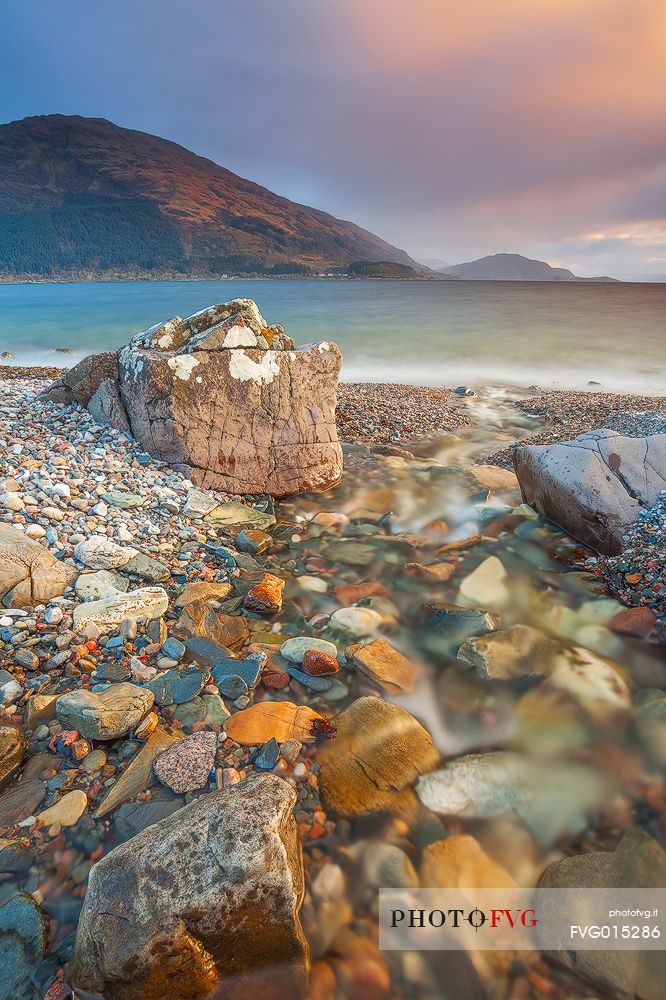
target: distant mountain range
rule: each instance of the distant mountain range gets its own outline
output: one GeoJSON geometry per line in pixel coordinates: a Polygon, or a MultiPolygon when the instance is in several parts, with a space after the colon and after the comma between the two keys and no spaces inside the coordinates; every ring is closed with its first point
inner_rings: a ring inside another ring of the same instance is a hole
{"type": "Polygon", "coordinates": [[[341,221],[324,212],[291,202],[172,142],[99,119],[52,115],[25,119],[0,126],[0,278],[141,277],[185,276],[214,277],[226,274],[306,275],[328,271],[363,274],[366,264],[368,277],[414,277],[434,274],[394,246],[351,222],[341,221]]]}
{"type": "Polygon", "coordinates": [[[609,282],[618,280],[610,277],[578,278],[568,269],[553,267],[545,262],[527,258],[518,254],[500,253],[479,258],[480,259],[455,265],[449,265],[438,271],[444,276],[472,280],[521,281],[596,281],[609,282]]]}

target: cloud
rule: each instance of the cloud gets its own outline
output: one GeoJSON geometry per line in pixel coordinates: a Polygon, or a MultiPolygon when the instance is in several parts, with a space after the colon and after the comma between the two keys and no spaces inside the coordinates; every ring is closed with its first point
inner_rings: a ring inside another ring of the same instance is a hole
{"type": "Polygon", "coordinates": [[[505,248],[533,254],[557,249],[565,266],[591,259],[638,274],[651,247],[614,236],[595,259],[580,233],[636,231],[661,219],[666,195],[666,5],[660,0],[455,0],[280,0],[197,0],[187,5],[171,0],[91,5],[83,0],[70,0],[66,8],[36,0],[25,9],[13,4],[0,15],[5,36],[11,39],[0,73],[6,117],[54,111],[99,115],[172,138],[288,196],[353,219],[417,255],[454,260],[505,248]]]}

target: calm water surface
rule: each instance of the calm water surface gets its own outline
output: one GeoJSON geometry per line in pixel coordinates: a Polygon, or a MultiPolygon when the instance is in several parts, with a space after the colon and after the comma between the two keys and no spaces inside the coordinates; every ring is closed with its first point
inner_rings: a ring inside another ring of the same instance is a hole
{"type": "Polygon", "coordinates": [[[184,316],[214,302],[245,295],[256,299],[268,321],[281,323],[298,342],[327,339],[338,341],[345,356],[344,377],[348,380],[402,381],[418,384],[456,385],[460,382],[500,381],[526,384],[582,386],[593,380],[608,388],[663,393],[666,382],[666,284],[585,284],[518,282],[402,282],[247,280],[189,281],[0,285],[0,351],[11,351],[17,364],[70,363],[89,352],[120,347],[133,334],[176,313],[184,316]],[[72,349],[73,357],[53,353],[58,346],[72,349]]]}

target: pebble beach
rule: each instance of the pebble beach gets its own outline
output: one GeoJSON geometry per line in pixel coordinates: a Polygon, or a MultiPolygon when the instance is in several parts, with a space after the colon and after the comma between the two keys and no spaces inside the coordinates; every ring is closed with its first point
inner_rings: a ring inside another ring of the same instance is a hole
{"type": "MultiPolygon", "coordinates": [[[[266,905],[276,939],[284,943],[284,968],[270,985],[249,969],[250,996],[430,998],[441,981],[456,984],[455,998],[577,999],[605,996],[602,957],[584,982],[568,966],[534,954],[490,961],[481,953],[390,953],[377,949],[377,888],[451,885],[462,864],[477,884],[536,885],[548,865],[556,884],[568,885],[568,866],[612,851],[619,870],[647,863],[666,874],[666,852],[653,853],[651,834],[666,837],[666,800],[661,769],[666,761],[666,667],[664,659],[666,512],[662,501],[635,525],[622,556],[600,557],[524,504],[510,461],[517,442],[552,443],[605,425],[633,437],[666,431],[666,400],[599,393],[482,391],[469,398],[446,389],[352,383],[339,385],[338,423],[347,465],[342,483],[326,492],[280,500],[201,489],[143,451],[128,435],[101,425],[86,410],[39,401],[37,395],[59,370],[0,368],[0,521],[44,552],[72,583],[26,610],[5,597],[17,586],[43,587],[35,570],[0,569],[5,605],[0,611],[0,918],[22,928],[11,988],[48,1000],[68,999],[74,943],[84,903],[96,914],[90,869],[124,844],[124,865],[164,863],[154,825],[186,838],[188,824],[206,824],[206,800],[216,789],[233,789],[238,803],[226,829],[235,862],[251,884],[265,874],[265,845],[293,835],[276,826],[271,774],[286,779],[303,868],[292,860],[274,873],[285,908],[266,905]],[[557,816],[535,791],[552,776],[557,816]],[[261,852],[245,834],[250,826],[261,840],[261,852]],[[247,788],[257,788],[254,806],[242,798],[247,788]],[[301,896],[300,929],[292,920],[301,896]]],[[[201,859],[173,852],[161,877],[183,887],[201,871],[201,859]]]]}

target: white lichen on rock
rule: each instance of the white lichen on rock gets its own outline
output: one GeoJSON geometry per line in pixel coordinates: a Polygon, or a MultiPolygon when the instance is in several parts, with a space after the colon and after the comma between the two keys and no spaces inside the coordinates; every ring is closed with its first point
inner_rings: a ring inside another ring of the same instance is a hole
{"type": "Polygon", "coordinates": [[[174,377],[187,382],[191,376],[193,369],[200,364],[198,359],[191,355],[177,355],[167,360],[167,364],[174,374],[174,377]]]}
{"type": "Polygon", "coordinates": [[[234,325],[227,331],[224,342],[224,348],[255,347],[257,339],[256,335],[250,328],[240,325],[234,325]]]}
{"type": "Polygon", "coordinates": [[[280,370],[278,359],[279,355],[273,352],[266,352],[260,362],[255,362],[242,350],[230,350],[229,372],[231,376],[240,381],[254,381],[260,384],[267,384],[271,383],[280,370]]]}

